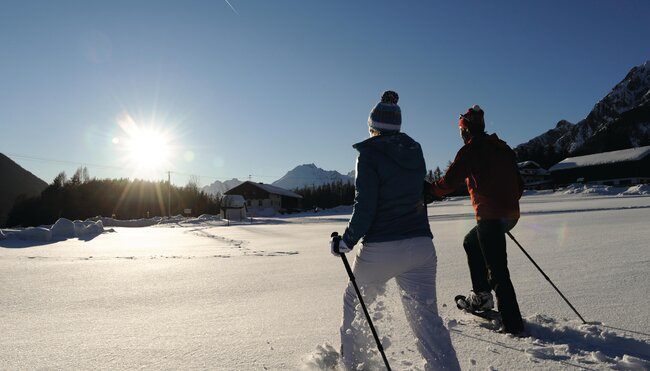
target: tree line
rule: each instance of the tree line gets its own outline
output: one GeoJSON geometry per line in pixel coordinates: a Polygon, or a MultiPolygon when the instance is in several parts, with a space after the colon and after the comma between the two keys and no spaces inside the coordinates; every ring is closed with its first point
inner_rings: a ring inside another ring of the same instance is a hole
{"type": "Polygon", "coordinates": [[[219,214],[221,195],[209,195],[199,189],[197,183],[192,181],[183,187],[171,185],[167,182],[123,179],[91,179],[86,168],[82,167],[78,169],[72,177],[68,179],[65,172],[61,172],[38,197],[19,197],[7,217],[6,226],[32,226],[53,224],[60,217],[72,220],[82,220],[97,216],[114,217],[120,219],[133,219],[181,214],[187,209],[191,209],[192,215],[209,214],[219,214]]]}
{"type": "MultiPolygon", "coordinates": [[[[134,219],[183,214],[186,209],[191,209],[191,215],[212,214],[220,214],[222,194],[211,195],[199,190],[197,180],[191,180],[185,187],[179,187],[164,181],[155,181],[120,179],[101,179],[91,178],[86,167],[80,167],[69,180],[64,172],[59,173],[53,181],[40,195],[33,197],[22,196],[17,199],[7,217],[6,227],[48,225],[63,217],[72,220],[84,220],[96,216],[113,217],[119,219],[134,219]]],[[[353,183],[338,181],[318,186],[306,186],[292,190],[301,195],[303,208],[307,209],[318,208],[325,209],[343,205],[350,205],[354,204],[355,188],[353,183]]],[[[428,171],[426,178],[430,182],[440,179],[442,175],[440,168],[428,171]]]]}
{"type": "MultiPolygon", "coordinates": [[[[317,207],[323,209],[331,208],[341,205],[351,205],[354,203],[355,187],[353,183],[344,182],[339,180],[334,182],[318,186],[306,186],[293,189],[294,192],[302,196],[302,204],[304,208],[309,209],[317,207]]],[[[432,182],[441,178],[443,174],[439,167],[434,170],[428,170],[425,180],[432,182]]]]}
{"type": "Polygon", "coordinates": [[[302,196],[302,202],[303,208],[309,209],[318,208],[325,209],[343,205],[352,205],[354,201],[355,189],[354,183],[339,181],[334,182],[318,186],[306,186],[297,188],[292,191],[302,196]]]}

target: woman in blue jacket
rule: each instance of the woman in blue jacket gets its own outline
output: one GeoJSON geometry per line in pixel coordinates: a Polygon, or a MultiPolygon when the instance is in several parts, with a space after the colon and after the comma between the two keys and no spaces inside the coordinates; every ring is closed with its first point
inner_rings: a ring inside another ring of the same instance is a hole
{"type": "MultiPolygon", "coordinates": [[[[357,251],[352,270],[367,304],[372,303],[383,290],[387,281],[394,277],[402,292],[402,300],[408,322],[418,341],[418,347],[425,360],[425,370],[460,370],[449,334],[437,312],[435,280],[437,259],[422,193],[426,168],[420,144],[401,131],[401,115],[397,93],[387,90],[371,112],[368,121],[370,138],[353,146],[359,153],[356,166],[355,195],[354,211],[338,246],[332,241],[332,254],[348,253],[363,238],[362,245],[357,251]]],[[[340,331],[342,360],[346,368],[355,371],[360,364],[368,365],[367,352],[373,349],[368,326],[356,320],[358,299],[351,282],[345,291],[343,321],[340,331]]]]}

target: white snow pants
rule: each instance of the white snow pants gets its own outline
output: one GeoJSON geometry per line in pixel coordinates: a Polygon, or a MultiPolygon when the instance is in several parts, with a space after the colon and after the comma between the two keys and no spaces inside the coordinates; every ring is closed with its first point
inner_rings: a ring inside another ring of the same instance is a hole
{"type": "MultiPolygon", "coordinates": [[[[401,290],[403,307],[409,324],[418,341],[418,349],[426,361],[425,370],[461,370],[448,331],[444,326],[437,310],[435,278],[437,261],[435,249],[431,237],[419,237],[404,240],[375,243],[365,243],[357,252],[352,269],[367,306],[374,302],[378,294],[382,293],[388,280],[394,277],[401,290]]],[[[377,348],[358,300],[353,286],[350,281],[345,292],[343,322],[340,330],[341,340],[341,354],[343,363],[347,370],[368,369],[375,369],[369,362],[366,353],[377,348]]],[[[372,319],[380,318],[381,314],[368,308],[372,319]]],[[[386,336],[378,330],[380,339],[386,336]]]]}

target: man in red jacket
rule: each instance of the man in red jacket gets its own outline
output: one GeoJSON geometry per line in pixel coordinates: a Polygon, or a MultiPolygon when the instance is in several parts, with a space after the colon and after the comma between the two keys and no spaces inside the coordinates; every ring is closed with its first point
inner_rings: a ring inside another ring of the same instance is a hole
{"type": "Polygon", "coordinates": [[[485,131],[484,112],[478,105],[474,105],[464,114],[460,115],[459,122],[460,134],[465,144],[458,152],[455,159],[444,176],[433,184],[431,190],[434,195],[441,197],[457,189],[464,181],[467,185],[476,215],[477,224],[465,237],[463,245],[467,255],[472,283],[472,290],[466,299],[467,308],[474,311],[484,311],[494,307],[491,289],[495,292],[502,319],[503,332],[517,334],[523,330],[523,322],[507,265],[506,243],[505,234],[514,227],[520,217],[519,200],[523,191],[523,182],[519,173],[514,152],[508,145],[494,134],[488,135],[485,131]]]}

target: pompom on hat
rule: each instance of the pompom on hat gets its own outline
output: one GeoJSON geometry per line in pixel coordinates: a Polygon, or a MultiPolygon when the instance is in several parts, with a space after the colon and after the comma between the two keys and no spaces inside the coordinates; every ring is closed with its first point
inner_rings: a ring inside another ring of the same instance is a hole
{"type": "Polygon", "coordinates": [[[459,118],[459,127],[467,129],[472,133],[479,133],[485,131],[484,112],[478,105],[474,105],[469,108],[465,114],[461,114],[459,118]]]}
{"type": "Polygon", "coordinates": [[[371,128],[380,132],[399,132],[401,128],[401,110],[398,104],[399,97],[397,93],[389,90],[384,92],[379,103],[371,110],[368,120],[368,126],[371,128]]]}

